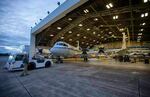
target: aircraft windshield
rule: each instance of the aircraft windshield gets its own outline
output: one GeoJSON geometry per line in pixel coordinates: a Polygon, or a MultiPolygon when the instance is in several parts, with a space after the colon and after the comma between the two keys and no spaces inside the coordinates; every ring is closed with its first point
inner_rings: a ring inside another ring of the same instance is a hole
{"type": "Polygon", "coordinates": [[[68,45],[64,43],[57,43],[57,45],[68,47],[68,45]]]}

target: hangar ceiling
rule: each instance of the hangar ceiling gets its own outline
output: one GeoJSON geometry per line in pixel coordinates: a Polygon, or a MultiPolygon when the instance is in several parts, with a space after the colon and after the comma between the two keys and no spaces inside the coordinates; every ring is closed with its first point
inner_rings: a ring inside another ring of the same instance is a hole
{"type": "Polygon", "coordinates": [[[85,47],[89,46],[91,47],[98,44],[111,42],[118,41],[122,41],[122,32],[127,32],[127,30],[129,31],[130,39],[130,40],[139,42],[146,41],[150,41],[150,19],[149,15],[150,9],[150,2],[144,3],[143,0],[89,0],[89,1],[67,14],[67,15],[51,25],[36,35],[36,46],[52,46],[56,41],[60,41],[61,40],[73,45],[76,46],[78,40],[80,43],[80,47],[85,47]]]}

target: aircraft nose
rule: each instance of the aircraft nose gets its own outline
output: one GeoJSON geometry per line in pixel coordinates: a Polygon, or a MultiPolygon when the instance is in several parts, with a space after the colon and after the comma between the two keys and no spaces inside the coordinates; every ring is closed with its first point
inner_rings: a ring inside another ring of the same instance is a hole
{"type": "Polygon", "coordinates": [[[51,47],[50,52],[53,52],[53,48],[52,49],[51,47]]]}

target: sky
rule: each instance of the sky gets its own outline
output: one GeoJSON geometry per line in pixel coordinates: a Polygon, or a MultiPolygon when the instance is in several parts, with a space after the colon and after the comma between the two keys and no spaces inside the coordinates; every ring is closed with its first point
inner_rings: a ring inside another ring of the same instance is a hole
{"type": "Polygon", "coordinates": [[[48,15],[47,12],[47,11],[51,12],[54,10],[58,7],[57,2],[59,1],[62,5],[62,3],[67,0],[0,0],[0,52],[5,52],[7,49],[8,47],[11,52],[11,50],[10,48],[14,49],[21,45],[29,45],[30,41],[30,33],[31,27],[33,27],[35,26],[35,22],[38,23],[41,21],[38,19],[42,19],[44,18],[48,15]]]}

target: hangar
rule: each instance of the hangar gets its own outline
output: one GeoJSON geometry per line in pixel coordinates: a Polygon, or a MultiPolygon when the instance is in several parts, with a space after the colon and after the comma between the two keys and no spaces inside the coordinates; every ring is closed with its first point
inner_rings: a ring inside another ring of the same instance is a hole
{"type": "Polygon", "coordinates": [[[41,46],[52,47],[54,43],[60,40],[62,40],[74,46],[76,46],[76,41],[79,41],[81,47],[92,47],[95,45],[103,44],[107,43],[111,43],[111,45],[116,42],[120,42],[121,44],[122,38],[122,34],[123,32],[127,34],[129,43],[128,46],[132,45],[130,41],[141,45],[144,43],[149,41],[150,33],[149,35],[150,27],[150,20],[149,16],[150,6],[149,7],[150,2],[147,0],[67,0],[62,4],[60,5],[52,12],[39,23],[34,27],[31,30],[31,40],[30,59],[35,53],[35,48],[39,46],[41,46]]]}

